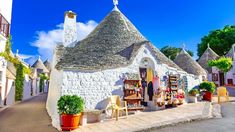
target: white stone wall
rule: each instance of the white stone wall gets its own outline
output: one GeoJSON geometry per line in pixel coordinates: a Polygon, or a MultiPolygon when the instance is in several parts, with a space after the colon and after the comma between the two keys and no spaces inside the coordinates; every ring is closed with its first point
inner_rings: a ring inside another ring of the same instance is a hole
{"type": "Polygon", "coordinates": [[[9,23],[11,23],[11,19],[12,9],[12,0],[0,0],[0,12],[6,19],[9,23]]]}
{"type": "Polygon", "coordinates": [[[64,31],[63,42],[65,43],[62,43],[66,46],[67,46],[72,43],[76,41],[77,39],[77,32],[76,19],[76,15],[74,15],[74,18],[70,18],[68,17],[68,13],[66,13],[65,16],[64,27],[64,31]]]}
{"type": "Polygon", "coordinates": [[[23,100],[24,100],[28,99],[32,97],[31,94],[31,81],[28,75],[26,73],[24,81],[23,94],[23,100]]]}
{"type": "Polygon", "coordinates": [[[235,83],[233,77],[233,69],[230,70],[230,71],[226,73],[225,78],[225,84],[228,84],[228,79],[232,79],[233,81],[233,85],[235,83]]]}
{"type": "Polygon", "coordinates": [[[6,105],[13,105],[15,102],[15,84],[13,79],[8,79],[8,83],[7,94],[7,98],[6,105]]]}
{"type": "Polygon", "coordinates": [[[5,97],[6,83],[6,67],[7,63],[5,59],[2,57],[0,57],[0,71],[2,72],[2,76],[0,78],[0,88],[1,86],[0,91],[1,89],[0,94],[1,92],[0,97],[0,106],[3,106],[4,101],[3,101],[5,97]]]}
{"type": "Polygon", "coordinates": [[[48,113],[51,117],[52,121],[52,125],[58,129],[61,130],[60,125],[60,117],[57,110],[57,102],[59,98],[60,98],[62,93],[61,94],[62,79],[63,75],[63,71],[58,71],[58,70],[54,68],[57,62],[60,57],[61,56],[57,56],[57,47],[54,51],[52,65],[51,73],[50,76],[50,80],[48,92],[48,96],[46,104],[46,108],[48,113]]]}

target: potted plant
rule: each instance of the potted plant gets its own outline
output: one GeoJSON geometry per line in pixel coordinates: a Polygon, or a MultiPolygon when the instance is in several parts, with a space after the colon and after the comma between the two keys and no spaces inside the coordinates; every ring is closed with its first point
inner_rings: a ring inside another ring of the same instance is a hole
{"type": "Polygon", "coordinates": [[[62,130],[73,130],[77,128],[78,128],[80,122],[81,112],[83,112],[84,108],[84,100],[80,97],[76,95],[64,95],[63,97],[62,95],[58,101],[57,105],[58,107],[58,111],[61,116],[61,124],[62,130]]]}
{"type": "Polygon", "coordinates": [[[189,103],[197,103],[197,97],[199,93],[199,90],[197,89],[192,89],[189,91],[188,102],[189,103]]]}
{"type": "Polygon", "coordinates": [[[212,101],[212,96],[215,91],[216,87],[216,85],[212,82],[204,81],[206,82],[204,82],[199,85],[200,90],[203,92],[204,92],[203,97],[203,99],[208,101],[212,101]]]}

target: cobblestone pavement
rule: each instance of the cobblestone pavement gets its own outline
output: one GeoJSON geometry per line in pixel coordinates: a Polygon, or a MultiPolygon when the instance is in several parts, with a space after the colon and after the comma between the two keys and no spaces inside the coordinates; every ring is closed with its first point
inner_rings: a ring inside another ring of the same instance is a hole
{"type": "Polygon", "coordinates": [[[51,126],[49,115],[48,117],[45,107],[45,104],[47,97],[46,93],[33,98],[18,104],[12,106],[7,108],[0,112],[0,132],[56,132],[58,131],[51,126]]]}

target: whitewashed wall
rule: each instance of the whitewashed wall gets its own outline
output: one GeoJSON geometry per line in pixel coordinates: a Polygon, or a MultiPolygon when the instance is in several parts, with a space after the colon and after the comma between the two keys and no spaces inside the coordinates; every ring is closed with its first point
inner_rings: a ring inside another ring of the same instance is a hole
{"type": "Polygon", "coordinates": [[[8,83],[7,94],[7,98],[6,105],[13,105],[15,102],[15,87],[14,83],[15,85],[14,80],[10,79],[8,79],[8,83]]]}
{"type": "Polygon", "coordinates": [[[12,9],[12,0],[0,0],[0,4],[1,2],[0,7],[0,13],[6,18],[9,23],[11,23],[11,19],[12,9]]]}
{"type": "Polygon", "coordinates": [[[226,73],[225,78],[225,84],[228,84],[228,79],[232,79],[233,80],[233,84],[234,84],[233,75],[233,69],[230,70],[230,71],[226,73]]]}
{"type": "Polygon", "coordinates": [[[31,81],[28,75],[26,73],[24,81],[23,94],[23,100],[24,100],[28,99],[32,97],[31,94],[31,81]]]}
{"type": "Polygon", "coordinates": [[[6,65],[7,63],[5,59],[2,58],[4,57],[0,57],[0,71],[2,71],[2,76],[0,78],[1,94],[0,97],[0,106],[3,106],[4,101],[3,101],[5,96],[6,84],[6,65]]]}
{"type": "MultiPolygon", "coordinates": [[[[139,69],[140,63],[143,58],[148,58],[152,60],[154,64],[155,68],[158,73],[158,75],[163,76],[166,72],[175,74],[176,73],[180,73],[174,68],[170,68],[164,64],[159,64],[156,62],[156,58],[152,55],[151,51],[147,45],[142,47],[131,65],[123,68],[111,69],[101,71],[93,72],[83,72],[74,70],[70,70],[58,71],[54,69],[52,70],[48,97],[47,104],[47,109],[49,114],[52,118],[52,122],[55,127],[59,129],[60,128],[59,123],[59,117],[56,104],[60,96],[65,95],[78,95],[82,97],[85,101],[85,105],[86,109],[104,109],[108,103],[107,100],[111,95],[118,95],[123,96],[123,74],[128,73],[139,73],[139,69]]],[[[192,77],[185,72],[181,72],[180,74],[189,76],[189,83],[195,82],[191,85],[199,85],[199,80],[192,77]]]]}

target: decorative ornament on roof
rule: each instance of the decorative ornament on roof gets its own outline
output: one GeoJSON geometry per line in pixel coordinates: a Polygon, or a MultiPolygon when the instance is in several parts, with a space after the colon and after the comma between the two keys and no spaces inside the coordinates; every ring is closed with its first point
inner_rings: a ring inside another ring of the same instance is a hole
{"type": "Polygon", "coordinates": [[[185,46],[186,47],[184,43],[182,45],[182,49],[185,50],[185,46]]]}
{"type": "Polygon", "coordinates": [[[208,42],[207,47],[208,48],[210,48],[210,44],[208,42]]]}
{"type": "Polygon", "coordinates": [[[113,11],[119,11],[118,6],[117,8],[118,2],[118,0],[113,0],[114,7],[113,11]]]}
{"type": "Polygon", "coordinates": [[[114,7],[115,6],[119,5],[118,4],[118,0],[113,0],[114,7]]]}
{"type": "Polygon", "coordinates": [[[182,52],[180,53],[187,53],[185,50],[186,45],[183,43],[182,46],[182,52]]]}

